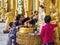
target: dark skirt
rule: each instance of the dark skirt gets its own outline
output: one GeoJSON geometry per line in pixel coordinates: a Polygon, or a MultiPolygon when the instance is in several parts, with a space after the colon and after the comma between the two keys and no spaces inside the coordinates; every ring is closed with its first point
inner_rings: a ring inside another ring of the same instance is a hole
{"type": "Polygon", "coordinates": [[[49,43],[45,43],[42,45],[54,45],[54,42],[50,42],[49,43]]]}

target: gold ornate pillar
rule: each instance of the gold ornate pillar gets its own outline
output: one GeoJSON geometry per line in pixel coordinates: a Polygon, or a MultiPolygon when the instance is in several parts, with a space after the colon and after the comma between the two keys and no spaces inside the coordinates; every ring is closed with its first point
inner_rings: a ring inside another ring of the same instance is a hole
{"type": "Polygon", "coordinates": [[[36,10],[38,10],[40,5],[40,1],[38,0],[36,0],[36,10]]]}
{"type": "Polygon", "coordinates": [[[18,12],[17,7],[18,9],[18,0],[15,1],[16,5],[15,16],[17,16],[18,12]]]}
{"type": "Polygon", "coordinates": [[[2,7],[4,7],[4,0],[2,0],[2,7]]]}
{"type": "Polygon", "coordinates": [[[27,17],[28,5],[28,0],[24,0],[24,5],[25,17],[27,17]]]}
{"type": "Polygon", "coordinates": [[[7,0],[7,12],[12,11],[10,10],[11,4],[10,2],[12,1],[8,0],[7,0]]]}
{"type": "Polygon", "coordinates": [[[25,15],[24,4],[24,0],[22,0],[22,14],[25,15]]]}
{"type": "Polygon", "coordinates": [[[24,0],[24,4],[25,16],[31,15],[33,11],[32,10],[33,6],[32,8],[32,0],[24,0]]]}
{"type": "Polygon", "coordinates": [[[33,10],[31,9],[33,8],[32,5],[32,0],[28,0],[28,13],[27,11],[28,15],[31,15],[33,10]]]}
{"type": "Polygon", "coordinates": [[[50,15],[50,0],[44,0],[46,4],[46,15],[50,15]]]}
{"type": "Polygon", "coordinates": [[[60,13],[60,0],[56,0],[56,4],[58,9],[58,13],[60,13]]]}

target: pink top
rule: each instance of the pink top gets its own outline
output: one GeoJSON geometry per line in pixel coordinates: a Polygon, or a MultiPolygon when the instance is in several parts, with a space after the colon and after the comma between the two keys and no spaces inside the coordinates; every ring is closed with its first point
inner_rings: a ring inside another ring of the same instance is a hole
{"type": "Polygon", "coordinates": [[[53,34],[54,32],[54,28],[57,27],[57,24],[45,24],[42,28],[40,35],[43,39],[43,43],[53,42],[54,40],[53,34]]]}

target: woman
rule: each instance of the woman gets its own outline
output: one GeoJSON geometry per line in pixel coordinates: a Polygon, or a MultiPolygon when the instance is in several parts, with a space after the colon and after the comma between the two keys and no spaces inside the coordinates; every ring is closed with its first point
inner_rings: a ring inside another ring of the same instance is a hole
{"type": "MultiPolygon", "coordinates": [[[[24,25],[25,22],[31,18],[32,17],[23,18],[25,17],[21,14],[18,14],[16,18],[16,20],[15,25],[18,26],[24,25]]],[[[17,45],[16,40],[16,32],[14,35],[14,45],[17,45]]]]}
{"type": "Polygon", "coordinates": [[[43,25],[40,33],[40,36],[43,40],[43,44],[46,45],[54,45],[54,34],[53,36],[54,32],[54,28],[57,27],[57,24],[52,24],[50,23],[51,19],[52,18],[48,15],[49,16],[45,16],[44,20],[45,22],[44,27],[43,25]]]}

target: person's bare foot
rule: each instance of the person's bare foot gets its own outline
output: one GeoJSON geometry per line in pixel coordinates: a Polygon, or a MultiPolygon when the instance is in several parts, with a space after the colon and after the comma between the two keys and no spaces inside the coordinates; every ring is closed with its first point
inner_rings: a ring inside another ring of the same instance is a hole
{"type": "Polygon", "coordinates": [[[10,32],[7,30],[3,30],[3,34],[4,32],[5,34],[10,32]]]}

